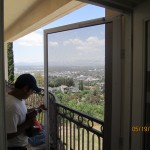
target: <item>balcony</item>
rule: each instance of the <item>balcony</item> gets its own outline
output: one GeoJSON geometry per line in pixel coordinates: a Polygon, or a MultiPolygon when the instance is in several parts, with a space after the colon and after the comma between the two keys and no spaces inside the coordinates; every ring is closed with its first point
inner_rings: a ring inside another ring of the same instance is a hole
{"type": "MultiPolygon", "coordinates": [[[[47,130],[46,135],[50,139],[46,146],[52,147],[56,150],[102,150],[103,148],[103,132],[104,122],[101,120],[88,115],[71,108],[68,107],[57,102],[55,97],[52,93],[48,93],[49,99],[47,100],[48,108],[48,112],[39,114],[38,119],[41,124],[44,125],[47,130]],[[43,123],[43,122],[47,122],[47,125],[43,123]],[[47,119],[47,121],[46,120],[43,119],[47,119]]],[[[37,107],[42,103],[44,102],[44,89],[40,94],[34,93],[26,100],[26,104],[28,108],[37,107]]],[[[34,148],[30,146],[30,149],[40,149],[40,146],[34,147],[34,148]]]]}

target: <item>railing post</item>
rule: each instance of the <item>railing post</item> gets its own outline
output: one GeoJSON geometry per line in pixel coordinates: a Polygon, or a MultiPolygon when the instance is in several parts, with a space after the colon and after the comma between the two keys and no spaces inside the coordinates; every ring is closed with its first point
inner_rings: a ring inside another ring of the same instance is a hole
{"type": "Polygon", "coordinates": [[[49,128],[50,138],[50,142],[51,146],[55,148],[55,150],[57,150],[57,111],[56,102],[56,98],[53,96],[55,95],[49,94],[49,102],[48,106],[49,116],[49,128]]]}

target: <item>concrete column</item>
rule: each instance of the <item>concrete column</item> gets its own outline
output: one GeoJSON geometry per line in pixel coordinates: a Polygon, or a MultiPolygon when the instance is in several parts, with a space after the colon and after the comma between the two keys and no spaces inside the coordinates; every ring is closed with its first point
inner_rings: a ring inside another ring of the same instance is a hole
{"type": "Polygon", "coordinates": [[[4,91],[5,93],[4,75],[4,16],[3,18],[4,14],[4,10],[3,12],[4,6],[4,1],[2,0],[0,0],[0,150],[6,150],[6,138],[5,121],[5,96],[4,91]]]}

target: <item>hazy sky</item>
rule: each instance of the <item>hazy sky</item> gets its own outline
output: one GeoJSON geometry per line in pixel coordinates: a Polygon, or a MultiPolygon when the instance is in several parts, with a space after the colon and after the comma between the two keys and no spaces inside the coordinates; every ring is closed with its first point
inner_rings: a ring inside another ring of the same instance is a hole
{"type": "MultiPolygon", "coordinates": [[[[98,30],[98,25],[97,27],[93,27],[89,29],[84,29],[77,32],[73,32],[68,34],[67,31],[64,38],[64,34],[63,32],[61,36],[60,33],[54,34],[49,36],[49,45],[51,49],[50,53],[55,55],[50,55],[51,61],[56,60],[54,56],[58,56],[58,54],[62,54],[56,59],[64,62],[65,61],[61,58],[66,58],[66,64],[68,60],[71,64],[70,60],[77,62],[81,61],[81,57],[84,62],[83,52],[84,52],[84,56],[86,56],[86,58],[85,62],[88,60],[93,60],[92,57],[95,57],[95,61],[99,60],[103,61],[104,57],[104,26],[101,26],[98,30]],[[81,31],[83,36],[80,35],[81,31]],[[67,59],[67,57],[69,58],[70,57],[72,59],[67,59]],[[71,47],[75,47],[72,50],[71,47]],[[102,56],[103,54],[103,58],[99,58],[102,56]],[[61,52],[60,49],[60,45],[61,47],[61,52]],[[97,33],[99,30],[99,34],[97,33]],[[78,60],[76,59],[74,58],[78,58],[78,60]],[[93,52],[90,51],[93,50],[93,52]]],[[[77,22],[79,22],[92,19],[104,17],[105,15],[105,10],[102,8],[95,6],[91,5],[87,5],[64,17],[59,19],[58,20],[43,27],[15,41],[14,42],[14,48],[13,46],[14,54],[14,60],[15,64],[24,64],[22,63],[28,64],[32,63],[39,64],[43,64],[44,56],[43,57],[44,52],[43,37],[43,30],[60,26],[77,22]]]]}
{"type": "Polygon", "coordinates": [[[53,65],[78,66],[85,66],[104,65],[105,57],[105,30],[104,25],[97,25],[90,27],[82,28],[66,31],[55,33],[49,34],[48,37],[48,57],[49,65],[53,65]]]}

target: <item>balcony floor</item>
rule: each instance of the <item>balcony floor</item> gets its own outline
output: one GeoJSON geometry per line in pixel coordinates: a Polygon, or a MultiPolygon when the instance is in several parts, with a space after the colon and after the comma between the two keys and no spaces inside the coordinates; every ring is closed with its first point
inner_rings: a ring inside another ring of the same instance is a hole
{"type": "Polygon", "coordinates": [[[45,150],[45,145],[42,145],[34,147],[29,144],[28,147],[27,145],[28,150],[45,150]]]}

